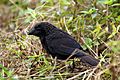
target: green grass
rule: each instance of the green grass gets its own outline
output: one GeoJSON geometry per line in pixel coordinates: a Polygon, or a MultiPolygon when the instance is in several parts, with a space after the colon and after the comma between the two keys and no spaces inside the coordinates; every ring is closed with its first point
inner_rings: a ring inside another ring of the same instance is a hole
{"type": "Polygon", "coordinates": [[[120,7],[119,0],[42,0],[34,2],[16,0],[1,0],[0,3],[0,19],[0,74],[0,80],[38,80],[36,79],[41,80],[41,79],[46,80],[71,80],[75,79],[84,80],[115,80],[120,79],[120,46],[120,14],[119,16],[120,11],[120,7]],[[67,61],[67,62],[54,59],[43,50],[40,42],[38,38],[33,36],[27,36],[26,32],[32,25],[32,24],[37,21],[47,21],[53,24],[59,28],[67,32],[74,37],[81,44],[84,49],[89,49],[91,53],[95,53],[96,55],[100,54],[96,58],[100,59],[100,64],[96,67],[90,67],[81,63],[79,59],[75,59],[75,62],[76,68],[72,69],[72,65],[73,61],[71,60],[67,61]],[[105,48],[100,46],[102,44],[107,46],[106,50],[105,48]]]}

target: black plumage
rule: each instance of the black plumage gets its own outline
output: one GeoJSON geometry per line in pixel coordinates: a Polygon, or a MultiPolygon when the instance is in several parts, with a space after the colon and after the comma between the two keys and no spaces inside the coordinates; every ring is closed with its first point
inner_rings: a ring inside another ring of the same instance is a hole
{"type": "Polygon", "coordinates": [[[47,53],[52,55],[53,59],[55,57],[57,57],[57,59],[65,60],[66,59],[76,50],[77,50],[73,56],[70,58],[72,58],[76,57],[81,59],[81,61],[88,64],[92,66],[96,66],[99,62],[100,61],[96,59],[89,55],[84,52],[83,51],[83,50],[79,43],[70,35],[62,30],[47,22],[40,22],[42,23],[38,23],[33,26],[28,33],[28,35],[33,35],[39,37],[43,47],[47,52],[47,53]]]}

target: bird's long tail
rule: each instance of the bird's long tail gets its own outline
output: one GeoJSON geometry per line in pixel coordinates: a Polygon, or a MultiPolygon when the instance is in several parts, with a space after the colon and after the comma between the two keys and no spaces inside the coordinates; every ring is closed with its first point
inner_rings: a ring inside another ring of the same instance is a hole
{"type": "Polygon", "coordinates": [[[81,51],[83,50],[78,50],[76,54],[74,55],[79,58],[80,58],[81,62],[86,63],[92,66],[97,66],[99,62],[99,60],[93,57],[85,52],[81,51]]]}

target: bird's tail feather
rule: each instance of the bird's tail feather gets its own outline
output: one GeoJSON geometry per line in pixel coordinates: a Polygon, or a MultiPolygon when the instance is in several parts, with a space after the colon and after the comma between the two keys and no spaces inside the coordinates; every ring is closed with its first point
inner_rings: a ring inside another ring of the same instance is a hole
{"type": "Polygon", "coordinates": [[[76,55],[79,59],[80,57],[81,62],[86,63],[92,66],[97,66],[99,62],[99,60],[84,52],[80,50],[79,50],[76,55]]]}
{"type": "Polygon", "coordinates": [[[92,66],[97,66],[99,62],[99,60],[94,58],[90,56],[84,56],[82,57],[81,58],[81,62],[87,63],[88,64],[92,66]]]}

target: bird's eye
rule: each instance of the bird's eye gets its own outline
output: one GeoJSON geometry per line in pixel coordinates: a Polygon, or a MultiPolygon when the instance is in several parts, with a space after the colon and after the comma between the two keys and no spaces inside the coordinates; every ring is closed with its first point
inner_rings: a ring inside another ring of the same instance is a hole
{"type": "Polygon", "coordinates": [[[40,29],[37,27],[35,27],[35,29],[40,29]]]}
{"type": "Polygon", "coordinates": [[[37,25],[36,24],[35,29],[39,29],[39,26],[37,25]]]}

